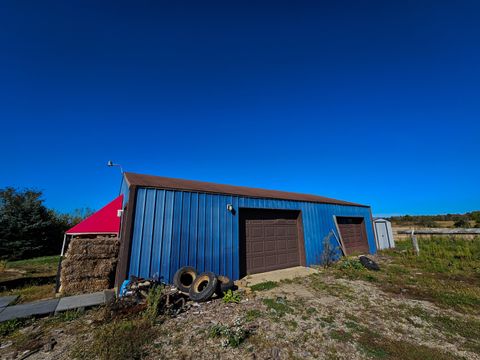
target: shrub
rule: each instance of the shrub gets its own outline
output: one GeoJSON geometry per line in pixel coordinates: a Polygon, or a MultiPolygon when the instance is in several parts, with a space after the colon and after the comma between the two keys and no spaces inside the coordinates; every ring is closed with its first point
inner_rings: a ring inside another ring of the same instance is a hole
{"type": "Polygon", "coordinates": [[[159,313],[160,304],[164,289],[164,287],[160,285],[155,285],[149,290],[147,298],[147,307],[144,313],[145,317],[153,321],[158,317],[159,313]]]}
{"type": "Polygon", "coordinates": [[[339,253],[339,249],[338,246],[332,244],[331,239],[334,235],[333,231],[330,231],[327,236],[323,238],[322,244],[321,263],[324,267],[325,268],[329,267],[335,262],[338,257],[339,253]]]}
{"type": "Polygon", "coordinates": [[[433,228],[438,227],[438,224],[433,220],[429,218],[422,217],[417,221],[415,223],[416,226],[427,228],[433,228]]]}
{"type": "Polygon", "coordinates": [[[464,219],[460,219],[454,223],[454,227],[457,228],[469,228],[470,226],[470,224],[468,220],[464,219]]]}

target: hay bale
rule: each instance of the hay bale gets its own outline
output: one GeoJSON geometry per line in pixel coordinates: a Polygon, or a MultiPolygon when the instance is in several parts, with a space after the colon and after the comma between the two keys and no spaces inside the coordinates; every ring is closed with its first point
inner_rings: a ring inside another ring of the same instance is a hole
{"type": "Polygon", "coordinates": [[[64,260],[65,261],[63,274],[68,275],[73,275],[84,276],[101,277],[105,275],[110,273],[115,267],[117,260],[115,259],[86,259],[83,261],[73,261],[67,258],[64,260]]]}
{"type": "Polygon", "coordinates": [[[83,281],[79,281],[75,282],[75,281],[64,283],[62,285],[62,294],[67,295],[72,295],[100,291],[107,289],[110,285],[110,280],[101,280],[97,279],[95,280],[83,281]]]}
{"type": "Polygon", "coordinates": [[[93,260],[112,259],[114,258],[109,254],[97,254],[99,255],[91,254],[70,254],[68,257],[69,260],[76,261],[93,260]]]}
{"type": "Polygon", "coordinates": [[[119,248],[119,242],[117,238],[101,237],[95,238],[76,238],[72,239],[68,247],[65,258],[62,262],[62,269],[60,277],[61,281],[61,293],[70,295],[82,293],[100,291],[111,287],[114,276],[119,248]]]}
{"type": "Polygon", "coordinates": [[[119,242],[115,237],[114,239],[108,238],[101,238],[99,239],[73,239],[70,243],[67,252],[66,256],[75,255],[89,256],[102,257],[116,257],[118,253],[119,247],[119,242]]]}

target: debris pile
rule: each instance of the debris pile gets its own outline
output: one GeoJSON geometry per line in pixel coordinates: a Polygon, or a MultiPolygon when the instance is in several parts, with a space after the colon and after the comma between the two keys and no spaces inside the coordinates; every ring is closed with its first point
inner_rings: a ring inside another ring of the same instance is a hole
{"type": "Polygon", "coordinates": [[[120,292],[120,296],[114,303],[110,304],[110,310],[118,315],[125,313],[144,311],[149,307],[154,307],[154,313],[150,314],[153,318],[159,315],[165,315],[173,317],[189,309],[191,304],[187,303],[189,298],[175,287],[160,282],[156,279],[147,279],[131,276],[130,280],[126,281],[122,286],[120,292]]]}
{"type": "Polygon", "coordinates": [[[61,281],[60,292],[65,295],[70,295],[100,291],[111,287],[113,283],[119,248],[119,242],[117,238],[99,237],[93,238],[75,238],[71,240],[65,258],[62,262],[62,266],[60,278],[61,281]]]}
{"type": "Polygon", "coordinates": [[[167,309],[171,304],[174,308],[183,308],[187,300],[198,302],[209,301],[214,295],[218,298],[223,297],[225,293],[230,292],[235,288],[234,283],[226,276],[218,276],[212,272],[206,272],[198,274],[194,268],[187,266],[183,266],[175,274],[173,280],[173,286],[165,284],[156,279],[146,279],[134,276],[123,283],[120,289],[120,297],[125,299],[126,302],[132,302],[136,304],[144,303],[147,299],[151,290],[155,288],[162,287],[162,297],[165,297],[159,302],[164,304],[167,309]]]}
{"type": "Polygon", "coordinates": [[[189,296],[191,300],[198,302],[208,301],[215,293],[218,297],[222,297],[228,290],[234,290],[234,283],[226,276],[218,276],[212,272],[206,272],[198,274],[196,270],[193,267],[185,266],[176,271],[174,276],[173,283],[180,291],[189,296]]]}

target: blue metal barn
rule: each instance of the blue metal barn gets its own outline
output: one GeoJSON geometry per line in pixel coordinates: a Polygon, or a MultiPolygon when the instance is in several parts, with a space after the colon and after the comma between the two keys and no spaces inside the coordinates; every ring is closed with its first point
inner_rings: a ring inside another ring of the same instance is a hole
{"type": "Polygon", "coordinates": [[[157,275],[167,282],[171,282],[174,274],[181,266],[193,266],[200,272],[209,270],[236,280],[247,274],[300,265],[308,266],[321,263],[324,239],[333,231],[336,236],[329,236],[332,247],[342,248],[347,254],[360,253],[375,253],[376,247],[370,207],[318,196],[175,179],[130,173],[125,173],[121,191],[124,196],[119,263],[117,267],[116,286],[131,275],[147,278],[157,275]]]}

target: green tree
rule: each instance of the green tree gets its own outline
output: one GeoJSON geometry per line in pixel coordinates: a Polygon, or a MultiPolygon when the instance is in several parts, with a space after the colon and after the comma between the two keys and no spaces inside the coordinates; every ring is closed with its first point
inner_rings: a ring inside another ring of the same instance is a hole
{"type": "Polygon", "coordinates": [[[469,214],[472,220],[473,220],[478,224],[480,224],[480,211],[474,211],[469,214]]]}
{"type": "Polygon", "coordinates": [[[422,217],[417,221],[416,220],[415,225],[426,228],[433,228],[438,227],[437,223],[435,221],[428,217],[422,217]]]}
{"type": "Polygon", "coordinates": [[[470,224],[468,220],[463,218],[458,220],[454,223],[454,227],[459,228],[469,228],[470,226],[470,224]]]}
{"type": "Polygon", "coordinates": [[[72,227],[82,221],[86,218],[92,215],[95,211],[88,207],[84,208],[80,208],[76,209],[71,213],[54,213],[57,220],[65,229],[72,227]]]}
{"type": "Polygon", "coordinates": [[[65,224],[58,218],[54,212],[48,209],[43,205],[42,192],[30,189],[20,191],[11,187],[0,189],[0,259],[22,259],[37,256],[55,254],[60,252],[65,224]]]}

